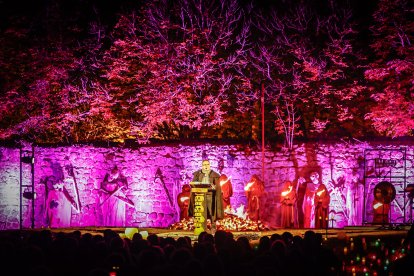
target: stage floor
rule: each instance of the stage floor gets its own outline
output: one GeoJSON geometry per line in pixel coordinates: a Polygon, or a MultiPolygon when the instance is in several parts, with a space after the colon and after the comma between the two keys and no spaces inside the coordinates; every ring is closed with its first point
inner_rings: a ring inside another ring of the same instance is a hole
{"type": "MultiPolygon", "coordinates": [[[[376,236],[381,237],[386,236],[405,237],[411,226],[409,225],[402,225],[395,227],[367,226],[358,226],[333,229],[335,228],[327,229],[289,229],[283,228],[266,231],[231,231],[235,239],[239,237],[245,236],[253,243],[258,242],[262,236],[270,236],[273,234],[281,234],[286,231],[296,235],[303,236],[306,231],[311,230],[317,233],[321,233],[325,239],[337,238],[356,237],[361,237],[376,236]]],[[[160,237],[172,237],[176,239],[180,237],[186,236],[190,237],[192,241],[196,241],[197,237],[193,231],[189,231],[161,228],[133,228],[89,227],[85,227],[81,228],[51,228],[50,230],[55,233],[61,232],[68,233],[75,231],[80,231],[82,235],[83,233],[102,234],[106,229],[110,229],[117,233],[122,237],[126,237],[125,232],[127,228],[133,232],[141,232],[151,234],[156,234],[160,237]]],[[[40,231],[44,229],[25,229],[22,231],[40,231]]]]}

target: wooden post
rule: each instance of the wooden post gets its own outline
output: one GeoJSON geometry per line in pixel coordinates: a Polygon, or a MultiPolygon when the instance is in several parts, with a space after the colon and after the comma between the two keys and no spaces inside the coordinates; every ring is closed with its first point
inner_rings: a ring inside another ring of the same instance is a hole
{"type": "Polygon", "coordinates": [[[264,95],[265,87],[264,89],[264,84],[262,81],[261,88],[261,102],[262,120],[262,180],[264,184],[265,161],[265,153],[264,155],[265,149],[265,124],[264,105],[264,95]]]}

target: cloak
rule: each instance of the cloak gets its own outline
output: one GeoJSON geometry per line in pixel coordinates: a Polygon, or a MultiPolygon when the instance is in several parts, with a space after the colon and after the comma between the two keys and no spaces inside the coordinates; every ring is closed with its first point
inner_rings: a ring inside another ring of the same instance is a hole
{"type": "MultiPolygon", "coordinates": [[[[222,199],[222,193],[219,179],[220,175],[215,171],[211,170],[209,174],[209,183],[215,186],[215,190],[209,191],[206,196],[206,198],[208,194],[212,194],[211,211],[211,221],[215,221],[218,219],[224,219],[224,211],[222,199]]],[[[194,211],[194,193],[191,193],[189,206],[188,211],[188,215],[192,218],[194,211]]],[[[199,171],[194,172],[193,182],[202,182],[204,174],[203,175],[202,170],[197,170],[199,171]]]]}

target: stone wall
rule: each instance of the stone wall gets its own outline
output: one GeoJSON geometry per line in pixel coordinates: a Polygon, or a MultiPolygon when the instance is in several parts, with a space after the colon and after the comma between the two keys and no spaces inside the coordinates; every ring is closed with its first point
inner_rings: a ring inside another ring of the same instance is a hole
{"type": "MultiPolygon", "coordinates": [[[[211,161],[212,169],[231,177],[234,193],[231,200],[233,209],[240,209],[246,202],[244,187],[253,174],[262,177],[262,154],[260,150],[254,150],[244,145],[225,145],[203,144],[205,145],[147,146],[135,149],[127,148],[108,148],[88,146],[48,147],[34,147],[34,181],[36,195],[34,201],[34,220],[35,228],[48,227],[47,215],[46,182],[51,177],[62,180],[69,196],[76,202],[78,194],[81,208],[78,213],[75,203],[71,210],[70,227],[101,226],[166,227],[179,220],[176,198],[182,186],[192,180],[192,173],[200,168],[202,158],[207,158],[211,161]],[[125,225],[104,225],[106,213],[102,212],[102,202],[106,195],[102,193],[101,184],[105,176],[116,165],[127,180],[128,186],[120,195],[130,200],[134,204],[125,206],[125,225]]],[[[319,144],[315,143],[298,144],[291,152],[266,149],[264,174],[265,194],[261,200],[262,205],[261,214],[262,220],[271,227],[279,227],[279,194],[285,180],[295,182],[302,176],[308,179],[310,171],[317,171],[331,194],[330,215],[330,226],[339,227],[350,225],[361,225],[370,218],[369,204],[364,212],[364,202],[372,201],[372,189],[378,181],[392,179],[388,176],[397,176],[396,180],[401,187],[402,175],[406,184],[414,183],[413,161],[414,147],[411,143],[362,143],[319,144]],[[372,161],[376,159],[396,159],[391,168],[383,167],[379,173],[379,165],[372,170],[372,161]],[[404,159],[400,153],[406,154],[404,159]],[[364,184],[366,192],[364,197],[364,184]]],[[[20,173],[19,150],[3,147],[0,150],[0,229],[13,229],[20,227],[20,173]]],[[[397,186],[397,197],[392,207],[391,220],[399,223],[409,216],[408,207],[403,211],[406,199],[397,186]]],[[[24,227],[31,227],[31,199],[23,199],[22,214],[24,227]]],[[[23,184],[31,184],[31,173],[30,164],[22,164],[22,173],[23,184]]]]}

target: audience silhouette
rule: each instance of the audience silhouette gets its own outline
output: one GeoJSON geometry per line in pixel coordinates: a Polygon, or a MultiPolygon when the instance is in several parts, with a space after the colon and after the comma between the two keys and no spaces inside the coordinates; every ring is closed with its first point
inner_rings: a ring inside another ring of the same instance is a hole
{"type": "Polygon", "coordinates": [[[294,236],[289,232],[262,237],[258,240],[252,241],[245,236],[241,236],[235,239],[232,233],[219,230],[213,235],[203,231],[194,242],[187,236],[175,239],[171,237],[164,238],[152,233],[145,239],[137,232],[131,239],[123,238],[112,230],[106,229],[102,235],[82,234],[78,231],[67,233],[60,232],[54,233],[49,230],[35,231],[10,231],[0,232],[0,257],[5,266],[2,273],[20,275],[183,275],[191,274],[204,275],[340,275],[364,274],[363,266],[380,275],[387,275],[390,271],[395,275],[406,275],[407,271],[414,271],[414,230],[412,226],[403,242],[391,237],[375,238],[351,238],[323,239],[322,235],[310,230],[305,232],[303,236],[294,236]],[[374,253],[376,260],[369,263],[374,253]],[[14,265],[17,260],[25,264],[14,265]]]}

